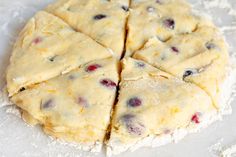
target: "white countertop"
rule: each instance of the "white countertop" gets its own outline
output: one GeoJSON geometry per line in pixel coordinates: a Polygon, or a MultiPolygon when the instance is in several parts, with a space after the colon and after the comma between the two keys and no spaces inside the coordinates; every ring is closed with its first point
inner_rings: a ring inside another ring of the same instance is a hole
{"type": "MultiPolygon", "coordinates": [[[[24,123],[15,113],[14,106],[6,106],[0,101],[0,157],[30,157],[53,156],[71,157],[94,156],[101,157],[105,155],[103,153],[97,154],[82,152],[71,144],[59,143],[44,134],[39,127],[31,127],[24,123]]],[[[141,157],[145,156],[150,157],[210,157],[219,156],[218,150],[222,147],[223,149],[233,144],[236,144],[236,100],[232,101],[233,115],[224,116],[223,121],[216,122],[200,132],[200,133],[191,134],[187,136],[177,144],[170,144],[156,148],[143,148],[131,153],[132,152],[127,152],[121,155],[123,157],[132,157],[130,156],[141,157]]],[[[0,32],[1,36],[0,41],[0,89],[5,85],[4,72],[7,65],[11,53],[12,45],[17,35],[28,19],[34,15],[38,10],[43,9],[46,5],[54,0],[4,0],[0,0],[0,32]]],[[[209,14],[217,25],[223,30],[230,47],[231,54],[236,53],[232,52],[236,49],[236,0],[189,0],[195,7],[200,9],[200,11],[209,14]]]]}

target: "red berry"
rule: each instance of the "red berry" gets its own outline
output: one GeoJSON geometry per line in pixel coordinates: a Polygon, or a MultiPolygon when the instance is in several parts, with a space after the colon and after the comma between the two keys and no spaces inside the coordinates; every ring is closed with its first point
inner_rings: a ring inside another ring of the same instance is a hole
{"type": "Polygon", "coordinates": [[[98,64],[93,64],[88,66],[87,66],[85,70],[87,72],[92,72],[96,70],[102,66],[98,64]]]}
{"type": "Polygon", "coordinates": [[[201,123],[200,122],[199,117],[199,113],[196,113],[192,116],[191,121],[197,124],[201,123]]]}
{"type": "Polygon", "coordinates": [[[117,86],[116,83],[109,79],[103,79],[99,82],[104,86],[105,86],[109,88],[113,88],[117,86]]]}
{"type": "Polygon", "coordinates": [[[38,44],[38,43],[42,42],[42,38],[38,37],[34,39],[33,42],[34,44],[38,44]]]}

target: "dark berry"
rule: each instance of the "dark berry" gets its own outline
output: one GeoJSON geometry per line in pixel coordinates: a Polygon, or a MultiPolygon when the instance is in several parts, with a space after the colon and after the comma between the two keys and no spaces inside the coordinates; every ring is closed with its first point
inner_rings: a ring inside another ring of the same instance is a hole
{"type": "Polygon", "coordinates": [[[51,99],[48,100],[41,104],[41,109],[49,109],[54,107],[55,105],[54,101],[51,99]]]}
{"type": "Polygon", "coordinates": [[[125,126],[128,132],[132,135],[138,136],[142,135],[145,131],[145,127],[142,123],[138,121],[135,115],[131,114],[126,114],[122,116],[121,119],[125,126]]]}
{"type": "Polygon", "coordinates": [[[145,67],[145,63],[141,62],[136,62],[137,67],[142,67],[140,68],[145,67]]]}
{"type": "Polygon", "coordinates": [[[87,72],[92,72],[96,70],[102,66],[98,64],[93,64],[88,66],[87,66],[85,70],[87,72]]]}
{"type": "Polygon", "coordinates": [[[103,14],[100,14],[96,15],[92,18],[95,20],[99,20],[107,17],[107,16],[103,14]]]}
{"type": "Polygon", "coordinates": [[[188,69],[190,70],[186,70],[183,75],[183,79],[184,79],[189,76],[193,75],[197,73],[197,70],[193,69],[188,69]]]}
{"type": "Polygon", "coordinates": [[[125,6],[120,7],[125,11],[128,12],[129,11],[129,7],[125,6]]]}
{"type": "Polygon", "coordinates": [[[173,30],[174,28],[175,30],[175,21],[173,19],[169,18],[167,20],[166,18],[163,22],[164,26],[168,28],[173,30]]]}
{"type": "Polygon", "coordinates": [[[191,121],[197,124],[201,123],[200,122],[199,117],[199,113],[195,113],[191,118],[191,121]]]}
{"type": "Polygon", "coordinates": [[[215,44],[211,42],[207,42],[205,45],[207,49],[211,50],[212,49],[216,48],[216,45],[215,44]]]}
{"type": "Polygon", "coordinates": [[[58,56],[52,56],[54,57],[50,57],[49,60],[49,61],[54,62],[56,57],[58,56]]]}
{"type": "Polygon", "coordinates": [[[130,107],[138,107],[142,105],[142,100],[140,98],[136,97],[134,97],[130,98],[127,102],[127,105],[130,107]]]}
{"type": "Polygon", "coordinates": [[[172,48],[171,46],[171,50],[177,54],[179,53],[179,52],[178,48],[173,46],[172,48]]]}
{"type": "Polygon", "coordinates": [[[115,88],[117,86],[115,82],[109,79],[103,79],[99,82],[104,86],[110,88],[115,88]]]}

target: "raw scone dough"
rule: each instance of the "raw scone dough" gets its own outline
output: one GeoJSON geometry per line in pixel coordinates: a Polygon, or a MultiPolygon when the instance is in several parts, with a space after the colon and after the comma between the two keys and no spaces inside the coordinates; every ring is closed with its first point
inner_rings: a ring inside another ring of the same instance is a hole
{"type": "MultiPolygon", "coordinates": [[[[162,41],[166,41],[178,34],[183,34],[190,33],[196,30],[197,27],[200,22],[200,18],[192,14],[191,9],[188,3],[183,0],[131,0],[131,6],[130,13],[128,21],[128,33],[126,45],[126,52],[125,56],[132,56],[133,52],[142,48],[145,43],[152,37],[157,37],[162,41]]],[[[208,21],[204,21],[204,24],[208,25],[208,21]]]]}
{"type": "MultiPolygon", "coordinates": [[[[193,84],[184,82],[141,61],[127,58],[123,62],[123,64],[118,102],[115,109],[113,118],[110,138],[107,145],[109,154],[116,154],[124,151],[130,148],[139,141],[141,141],[146,137],[153,135],[158,137],[164,134],[171,134],[177,129],[186,129],[189,127],[194,128],[204,121],[204,117],[211,115],[216,112],[216,110],[209,96],[200,88],[193,84]]],[[[152,146],[152,143],[148,144],[152,146]]]]}
{"type": "Polygon", "coordinates": [[[32,86],[25,90],[13,96],[10,100],[13,102],[23,110],[24,119],[31,124],[36,124],[37,122],[43,126],[43,130],[48,134],[54,137],[64,139],[68,141],[74,141],[82,144],[82,146],[89,146],[93,147],[96,143],[100,144],[100,149],[103,142],[110,119],[111,112],[114,102],[116,94],[116,87],[118,83],[118,79],[119,65],[117,60],[110,58],[109,59],[99,60],[91,62],[78,69],[74,70],[69,73],[32,86]]]}
{"type": "Polygon", "coordinates": [[[212,22],[192,13],[190,5],[183,0],[59,0],[48,6],[45,10],[38,13],[30,20],[21,33],[14,47],[7,73],[7,86],[11,101],[21,108],[23,119],[33,125],[38,124],[42,125],[45,132],[54,137],[80,143],[82,147],[100,151],[104,140],[106,141],[108,155],[116,154],[138,146],[157,146],[161,144],[171,142],[172,137],[180,130],[187,132],[201,127],[212,122],[224,104],[219,104],[219,94],[221,90],[221,86],[226,77],[226,70],[229,60],[226,43],[212,22]],[[122,51],[126,52],[121,75],[120,74],[118,59],[122,58],[122,51]],[[110,131],[110,139],[105,139],[106,133],[110,131]],[[117,89],[119,79],[121,80],[118,93],[117,89]],[[116,105],[116,94],[119,94],[116,105]],[[113,105],[115,108],[112,114],[113,105]]]}
{"type": "Polygon", "coordinates": [[[46,10],[51,13],[63,19],[64,20],[75,29],[84,33],[92,37],[92,38],[106,47],[110,48],[114,51],[114,55],[118,58],[120,58],[122,54],[124,46],[125,36],[125,31],[126,19],[128,15],[129,0],[60,0],[55,3],[48,6],[46,10]]]}
{"type": "Polygon", "coordinates": [[[156,38],[152,38],[147,42],[142,50],[135,52],[134,57],[135,58],[143,60],[163,70],[176,76],[185,81],[194,83],[203,89],[211,96],[214,101],[216,106],[219,109],[221,109],[221,104],[219,104],[219,99],[220,89],[226,77],[228,64],[228,53],[226,44],[216,27],[210,26],[202,26],[198,27],[196,31],[190,34],[185,34],[173,36],[171,39],[166,42],[163,42],[156,38]]]}
{"type": "Polygon", "coordinates": [[[20,34],[15,44],[12,55],[10,60],[10,64],[7,70],[7,86],[10,97],[11,96],[27,86],[36,83],[41,82],[76,68],[77,67],[90,61],[97,59],[107,58],[112,56],[109,50],[100,45],[87,36],[73,30],[65,23],[60,19],[46,12],[42,11],[34,16],[27,24],[20,34]]]}

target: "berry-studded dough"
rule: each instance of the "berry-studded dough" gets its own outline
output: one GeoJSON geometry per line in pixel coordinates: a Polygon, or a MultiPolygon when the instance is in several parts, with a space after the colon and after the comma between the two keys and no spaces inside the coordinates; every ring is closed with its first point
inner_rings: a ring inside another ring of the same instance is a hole
{"type": "MultiPolygon", "coordinates": [[[[166,41],[178,34],[186,34],[195,31],[197,27],[200,22],[200,17],[193,15],[191,11],[191,7],[183,0],[131,0],[130,14],[128,21],[128,33],[126,45],[126,56],[132,56],[133,52],[142,48],[145,43],[152,37],[157,37],[162,41],[166,41]]],[[[208,22],[205,23],[208,24],[208,22]]]]}
{"type": "Polygon", "coordinates": [[[97,59],[107,58],[112,55],[108,49],[103,47],[87,36],[81,33],[75,31],[60,19],[46,12],[41,11],[34,16],[27,24],[20,34],[15,44],[12,55],[10,60],[10,64],[7,71],[7,84],[9,95],[11,96],[16,93],[20,90],[23,90],[27,86],[36,83],[41,82],[76,68],[77,67],[90,61],[97,59]]]}
{"type": "MultiPolygon", "coordinates": [[[[217,111],[207,93],[195,85],[190,83],[185,82],[155,68],[141,61],[127,58],[123,61],[123,66],[121,76],[121,80],[118,101],[115,108],[110,138],[108,142],[108,146],[107,150],[109,155],[119,153],[131,148],[148,137],[153,136],[158,138],[164,135],[170,135],[179,129],[197,128],[208,117],[212,116],[217,111]]],[[[142,142],[140,146],[150,146],[155,145],[150,140],[149,143],[142,142]]],[[[161,142],[157,140],[156,142],[161,142]]]]}
{"type": "Polygon", "coordinates": [[[32,124],[38,123],[42,125],[45,132],[54,137],[64,139],[68,141],[74,141],[79,143],[86,147],[99,151],[101,147],[110,121],[110,117],[116,94],[116,89],[118,82],[119,75],[118,77],[119,65],[117,60],[109,58],[111,59],[98,60],[91,62],[69,73],[32,86],[25,90],[20,92],[12,97],[11,100],[23,110],[25,120],[32,124]]]}
{"type": "Polygon", "coordinates": [[[125,36],[125,30],[126,20],[128,13],[129,0],[60,0],[55,3],[48,6],[46,10],[58,16],[64,20],[75,29],[84,33],[90,36],[98,42],[114,51],[114,55],[118,58],[120,58],[122,54],[124,46],[125,36]]]}
{"type": "Polygon", "coordinates": [[[184,135],[206,126],[220,117],[225,105],[222,101],[222,86],[226,81],[229,56],[226,43],[216,26],[209,20],[194,14],[189,4],[182,0],[59,0],[42,11],[38,12],[27,24],[20,34],[15,44],[6,76],[9,95],[12,102],[19,106],[22,112],[22,118],[31,125],[40,124],[46,133],[57,138],[79,143],[86,150],[100,151],[102,145],[106,144],[108,155],[117,154],[126,150],[133,150],[142,146],[157,146],[181,139],[184,135]],[[120,69],[120,59],[122,59],[122,68],[120,69]]]}
{"type": "Polygon", "coordinates": [[[176,76],[185,81],[194,83],[206,91],[212,98],[216,106],[221,110],[221,104],[219,104],[219,97],[220,89],[226,77],[226,69],[228,66],[228,53],[226,45],[222,37],[216,28],[212,26],[201,26],[203,27],[198,27],[196,31],[190,34],[184,34],[175,36],[166,42],[162,42],[157,38],[152,38],[147,42],[142,50],[135,52],[134,57],[135,58],[143,60],[163,70],[176,76]]]}

